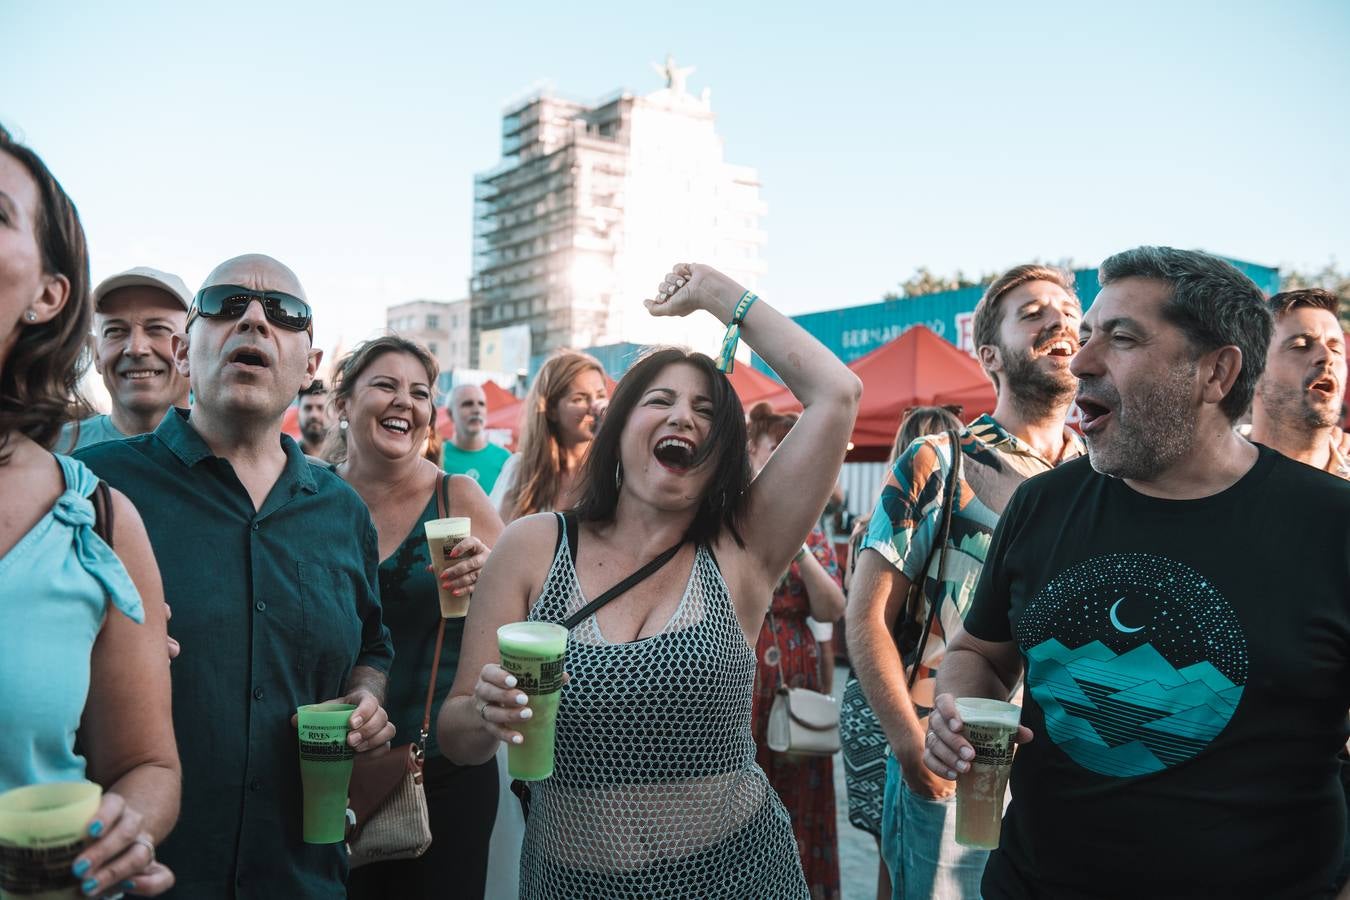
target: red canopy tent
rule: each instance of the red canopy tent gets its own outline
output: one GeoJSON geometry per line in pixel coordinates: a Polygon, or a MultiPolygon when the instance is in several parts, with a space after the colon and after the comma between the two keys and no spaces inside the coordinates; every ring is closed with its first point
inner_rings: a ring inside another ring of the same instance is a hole
{"type": "MultiPolygon", "coordinates": [[[[924,326],[915,325],[893,340],[848,365],[862,381],[864,387],[857,421],[851,438],[854,448],[847,457],[849,462],[882,461],[886,459],[904,413],[914,406],[957,404],[963,407],[961,417],[965,422],[994,409],[996,398],[992,382],[974,359],[924,326]]],[[[800,409],[800,404],[786,390],[765,399],[779,410],[800,409]]]]}
{"type": "Polygon", "coordinates": [[[885,460],[903,414],[913,406],[957,404],[963,407],[962,418],[967,421],[994,409],[996,397],[992,382],[974,359],[921,324],[907,330],[897,338],[851,363],[850,367],[863,382],[864,390],[852,439],[855,446],[850,461],[885,460]]]}
{"type": "Polygon", "coordinates": [[[747,412],[755,403],[784,393],[783,385],[767,375],[760,372],[749,365],[740,362],[727,377],[733,388],[747,412]]]}
{"type": "Polygon", "coordinates": [[[293,403],[287,409],[284,415],[281,427],[281,431],[298,441],[300,438],[300,433],[298,423],[298,405],[293,403]]]}

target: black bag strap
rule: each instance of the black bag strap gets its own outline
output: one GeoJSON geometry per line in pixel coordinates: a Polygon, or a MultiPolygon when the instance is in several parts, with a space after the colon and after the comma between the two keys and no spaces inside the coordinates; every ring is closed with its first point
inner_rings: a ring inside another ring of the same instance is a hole
{"type": "Polygon", "coordinates": [[[907,688],[912,689],[916,679],[919,666],[940,605],[942,586],[945,576],[947,553],[956,493],[958,489],[963,453],[960,448],[959,435],[955,430],[949,428],[946,432],[952,455],[952,461],[945,483],[939,530],[924,566],[911,586],[911,596],[907,598],[906,615],[919,608],[918,601],[922,600],[924,583],[934,553],[938,554],[939,561],[937,579],[939,594],[936,602],[930,603],[928,614],[917,646],[915,658],[907,679],[907,688]],[[914,600],[914,606],[910,606],[909,600],[914,600]]]}
{"type": "MultiPolygon", "coordinates": [[[[437,634],[426,698],[416,754],[420,765],[424,755],[424,751],[429,733],[431,713],[443,645],[446,619],[442,616],[439,621],[437,634]]],[[[450,476],[442,471],[439,476],[436,492],[437,508],[437,517],[442,519],[447,517],[450,509],[449,498],[449,486],[450,476]]],[[[435,575],[438,582],[440,576],[438,571],[435,575]]]]}
{"type": "Polygon", "coordinates": [[[113,547],[114,520],[112,499],[109,486],[106,481],[99,479],[91,498],[95,513],[94,531],[109,547],[113,547]]]}
{"type": "MultiPolygon", "coordinates": [[[[569,631],[607,604],[632,588],[662,568],[676,555],[686,542],[684,539],[661,553],[639,569],[568,617],[562,624],[569,631]]],[[[577,530],[575,517],[558,514],[560,530],[566,531],[570,549],[576,546],[576,539],[573,535],[577,530]]],[[[560,547],[563,536],[560,532],[558,546],[560,547]]],[[[571,555],[575,563],[575,549],[571,555]]]]}

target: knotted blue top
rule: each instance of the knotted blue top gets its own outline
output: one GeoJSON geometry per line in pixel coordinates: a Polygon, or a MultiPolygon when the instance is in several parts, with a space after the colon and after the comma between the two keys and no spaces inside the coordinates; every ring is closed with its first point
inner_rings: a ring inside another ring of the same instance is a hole
{"type": "Polygon", "coordinates": [[[66,456],[56,455],[66,487],[51,509],[0,561],[0,684],[5,685],[10,699],[0,706],[0,792],[27,784],[84,779],[85,759],[75,752],[74,739],[89,692],[91,652],[110,605],[139,624],[144,618],[141,596],[115,552],[94,532],[95,512],[90,498],[99,480],[84,464],[66,456]]]}

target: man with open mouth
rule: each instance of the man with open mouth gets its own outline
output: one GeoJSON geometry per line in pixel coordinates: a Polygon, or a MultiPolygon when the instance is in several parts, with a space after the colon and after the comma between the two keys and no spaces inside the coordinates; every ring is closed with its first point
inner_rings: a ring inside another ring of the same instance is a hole
{"type": "Polygon", "coordinates": [[[313,345],[311,308],[296,274],[271,257],[247,254],[216,266],[194,298],[182,333],[174,336],[173,362],[191,382],[195,400],[192,410],[171,410],[152,433],[86,448],[77,456],[131,499],[142,513],[174,617],[170,626],[184,649],[172,668],[174,718],[184,773],[182,813],[176,830],[157,850],[179,879],[171,896],[201,900],[286,897],[292,900],[345,899],[349,858],[342,845],[302,842],[301,784],[294,715],[297,706],[333,700],[354,705],[347,745],[355,754],[385,747],[395,731],[382,704],[393,651],[378,597],[378,540],[368,509],[354,490],[280,431],[282,418],[299,390],[312,382],[323,355],[313,345]]]}
{"type": "Polygon", "coordinates": [[[137,267],[104,279],[94,290],[94,363],[110,396],[111,412],[66,425],[57,447],[67,453],[95,444],[153,431],[170,408],[189,405],[189,381],[173,366],[172,336],[183,331],[192,296],[179,276],[147,267],[137,267]]]}
{"type": "Polygon", "coordinates": [[[994,414],[981,416],[960,432],[957,450],[945,434],[919,439],[896,461],[884,484],[857,562],[846,615],[850,653],[859,681],[886,734],[889,749],[882,815],[881,854],[890,874],[894,900],[977,897],[987,852],[956,845],[953,785],[927,771],[922,762],[924,722],[932,705],[934,680],[945,653],[948,628],[964,614],[994,526],[1009,497],[1024,480],[1082,454],[1081,442],[1064,424],[1077,382],[1068,368],[1078,347],[1078,329],[1082,314],[1071,277],[1061,270],[1043,265],[1021,265],[1010,270],[990,284],[974,313],[974,337],[980,361],[999,396],[994,414]],[[941,577],[937,542],[947,480],[957,451],[961,456],[960,476],[953,489],[952,523],[942,539],[949,562],[941,577]],[[903,612],[913,579],[923,578],[923,601],[903,612]],[[895,634],[924,635],[922,639],[896,641],[895,634]],[[907,687],[907,671],[914,674],[912,690],[907,687]]]}
{"type": "Polygon", "coordinates": [[[1345,810],[1336,751],[1345,743],[1350,690],[1350,484],[1240,437],[1232,425],[1250,406],[1270,348],[1273,324],[1261,290],[1234,266],[1211,255],[1165,247],[1141,247],[1111,256],[1100,266],[1101,291],[1082,321],[1081,348],[1072,362],[1089,456],[1029,480],[1013,496],[999,522],[964,627],[950,641],[926,741],[925,763],[934,774],[953,781],[979,761],[954,704],[957,696],[1005,699],[1021,680],[1026,690],[1011,773],[1011,799],[980,887],[984,898],[1153,897],[1331,897],[1343,850],[1345,810]]]}
{"type": "Polygon", "coordinates": [[[1350,461],[1340,452],[1338,423],[1341,419],[1347,372],[1345,337],[1339,318],[1340,298],[1328,290],[1306,289],[1277,293],[1268,303],[1275,320],[1275,331],[1268,351],[1266,367],[1253,400],[1251,439],[1289,457],[1345,479],[1350,479],[1350,461]]]}

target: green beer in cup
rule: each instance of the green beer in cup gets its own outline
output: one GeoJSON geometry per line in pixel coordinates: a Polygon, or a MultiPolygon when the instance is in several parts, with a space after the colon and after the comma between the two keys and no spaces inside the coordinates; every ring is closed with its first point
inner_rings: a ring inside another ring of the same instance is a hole
{"type": "Polygon", "coordinates": [[[543,780],[553,775],[555,725],[562,684],[564,658],[568,631],[559,625],[543,622],[518,622],[501,626],[497,632],[503,668],[517,679],[517,689],[528,695],[532,718],[509,724],[524,736],[523,744],[508,744],[508,772],[512,778],[527,781],[543,780]]]}
{"type": "Polygon", "coordinates": [[[345,839],[347,801],[355,751],[347,742],[349,721],[356,706],[342,703],[320,703],[298,707],[299,756],[303,793],[303,839],[305,843],[322,844],[338,843],[345,839]]]}
{"type": "Polygon", "coordinates": [[[0,897],[28,900],[63,900],[82,896],[78,880],[72,873],[72,864],[85,845],[88,827],[101,802],[102,788],[91,781],[47,783],[17,788],[0,795],[0,897]]]}

